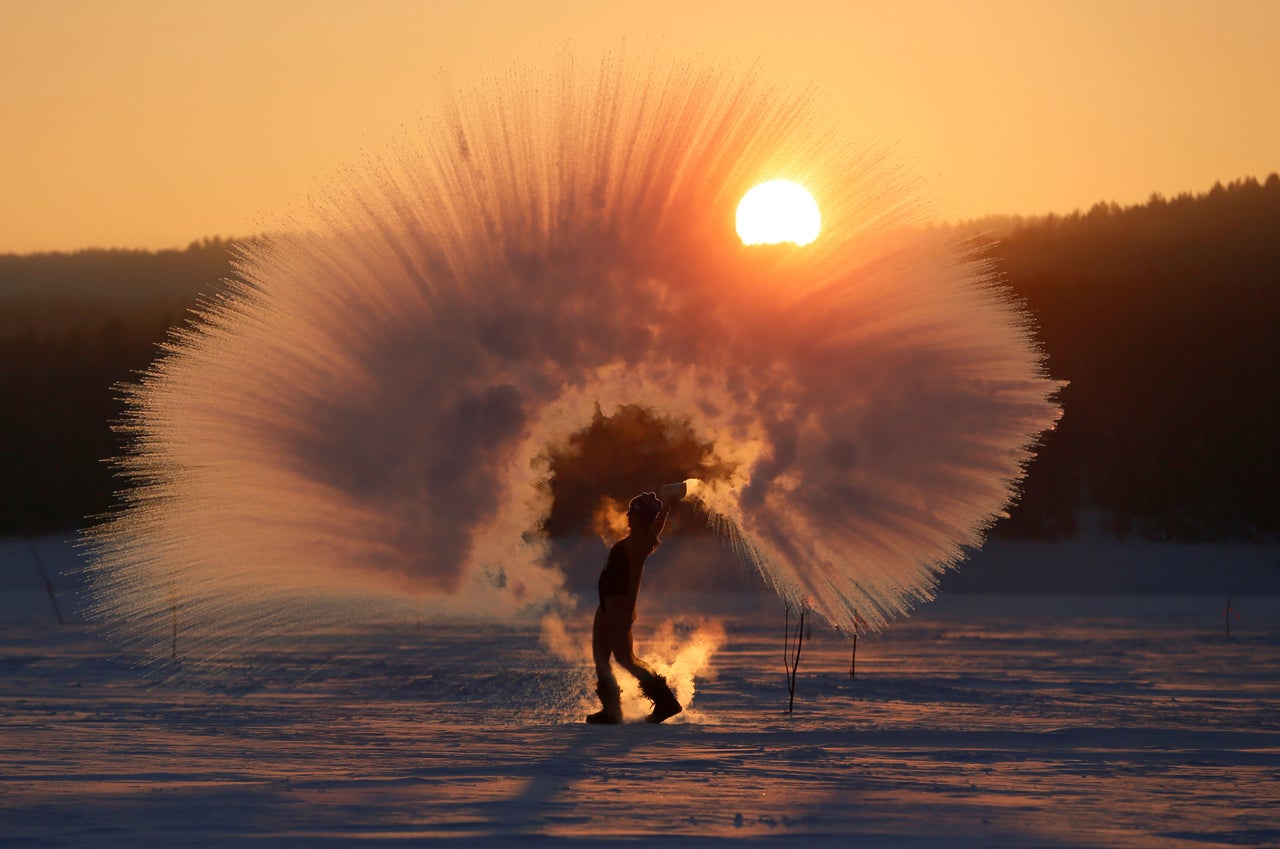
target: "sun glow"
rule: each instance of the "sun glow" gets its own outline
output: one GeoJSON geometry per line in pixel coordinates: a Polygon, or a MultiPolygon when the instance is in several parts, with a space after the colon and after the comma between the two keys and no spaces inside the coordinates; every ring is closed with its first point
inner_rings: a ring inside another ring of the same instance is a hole
{"type": "Polygon", "coordinates": [[[798,184],[787,180],[772,180],[753,187],[742,198],[736,210],[736,230],[744,245],[790,243],[803,246],[813,242],[818,236],[821,225],[821,217],[817,203],[807,190],[798,184]]]}

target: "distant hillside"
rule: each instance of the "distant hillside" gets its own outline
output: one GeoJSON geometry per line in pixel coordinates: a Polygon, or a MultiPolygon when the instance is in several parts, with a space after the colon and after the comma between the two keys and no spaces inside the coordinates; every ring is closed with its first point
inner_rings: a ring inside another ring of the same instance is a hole
{"type": "MultiPolygon", "coordinates": [[[[1100,512],[1112,534],[1174,540],[1275,539],[1280,531],[1280,179],[1274,173],[1263,183],[1250,179],[1128,208],[1101,203],[1086,213],[1031,219],[987,219],[958,227],[958,233],[1002,234],[1000,243],[982,248],[1035,317],[1053,376],[1072,381],[1061,397],[1067,412],[1031,467],[1022,500],[995,532],[1003,537],[1052,538],[1073,536],[1081,509],[1100,512]]],[[[0,534],[64,530],[110,508],[113,482],[104,460],[122,449],[109,426],[122,412],[112,384],[134,378],[156,354],[156,345],[203,293],[215,292],[230,275],[229,242],[211,238],[181,251],[89,251],[0,257],[0,534]]]]}
{"type": "Polygon", "coordinates": [[[1053,375],[1072,382],[1063,393],[1064,419],[1032,466],[1023,506],[1003,532],[1033,535],[1071,534],[1075,508],[1086,504],[1105,510],[1114,533],[1180,540],[1214,540],[1267,537],[1280,533],[1280,176],[1273,174],[1263,184],[1251,179],[1168,200],[1155,195],[1147,204],[1128,208],[1099,204],[1084,214],[1045,218],[1014,230],[991,251],[994,261],[1035,316],[1053,375]]]}
{"type": "Polygon", "coordinates": [[[110,427],[124,411],[112,386],[135,378],[157,355],[157,346],[172,326],[181,322],[200,294],[216,292],[231,274],[229,242],[209,238],[180,251],[88,250],[75,252],[0,256],[0,442],[0,534],[67,530],[87,523],[85,518],[108,510],[116,484],[104,459],[121,454],[121,443],[110,427]]]}
{"type": "Polygon", "coordinates": [[[193,297],[218,280],[230,274],[228,251],[234,242],[215,237],[192,242],[185,250],[152,251],[96,248],[70,252],[51,252],[20,255],[0,253],[0,298],[9,299],[26,295],[55,298],[92,300],[102,298],[140,301],[152,298],[193,297]]]}

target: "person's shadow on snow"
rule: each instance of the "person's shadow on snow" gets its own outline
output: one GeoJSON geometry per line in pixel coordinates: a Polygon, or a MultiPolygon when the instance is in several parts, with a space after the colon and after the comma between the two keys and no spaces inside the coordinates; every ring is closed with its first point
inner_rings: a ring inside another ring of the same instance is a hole
{"type": "Polygon", "coordinates": [[[557,754],[530,760],[528,781],[519,793],[496,804],[493,821],[497,834],[513,836],[518,835],[545,834],[545,826],[553,821],[563,823],[576,813],[572,802],[561,798],[566,794],[576,794],[583,791],[578,785],[587,780],[609,780],[611,773],[635,766],[631,753],[634,749],[653,745],[655,736],[670,736],[673,726],[659,726],[639,721],[620,726],[568,725],[550,727],[547,732],[570,737],[567,747],[557,754]]]}

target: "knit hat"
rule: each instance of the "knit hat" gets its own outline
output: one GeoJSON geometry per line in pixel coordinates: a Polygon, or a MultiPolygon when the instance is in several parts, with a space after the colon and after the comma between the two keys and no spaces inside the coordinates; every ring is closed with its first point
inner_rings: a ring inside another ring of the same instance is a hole
{"type": "Polygon", "coordinates": [[[628,515],[635,515],[647,522],[652,522],[662,510],[662,504],[655,492],[644,492],[630,500],[628,511],[628,515]]]}

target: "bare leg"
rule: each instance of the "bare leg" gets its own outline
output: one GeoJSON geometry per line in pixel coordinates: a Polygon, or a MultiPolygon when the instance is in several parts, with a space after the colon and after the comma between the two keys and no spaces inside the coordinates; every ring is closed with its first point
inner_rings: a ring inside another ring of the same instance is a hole
{"type": "Polygon", "coordinates": [[[601,685],[609,684],[615,686],[617,682],[610,664],[610,657],[613,652],[609,630],[607,626],[607,614],[605,606],[597,607],[593,623],[592,642],[592,651],[598,679],[601,685]]]}
{"type": "MultiPolygon", "coordinates": [[[[605,599],[606,604],[603,610],[597,612],[597,624],[602,626],[605,632],[608,651],[605,655],[606,666],[610,652],[622,667],[644,684],[656,677],[654,671],[643,661],[635,656],[633,646],[632,623],[626,610],[625,598],[611,596],[605,599]]],[[[599,655],[597,654],[597,667],[599,670],[599,655]]]]}
{"type": "Polygon", "coordinates": [[[633,647],[632,624],[630,613],[626,610],[625,599],[607,596],[603,611],[597,613],[597,623],[602,623],[607,636],[607,643],[619,664],[638,679],[645,695],[654,702],[654,710],[646,721],[658,723],[681,712],[682,707],[663,677],[656,674],[646,663],[635,656],[633,647]]]}
{"type": "Polygon", "coordinates": [[[623,722],[620,698],[621,692],[613,673],[610,663],[610,647],[604,607],[597,610],[593,624],[592,643],[593,658],[595,663],[598,681],[596,691],[601,701],[602,709],[586,717],[586,722],[592,724],[619,724],[623,722]]]}

